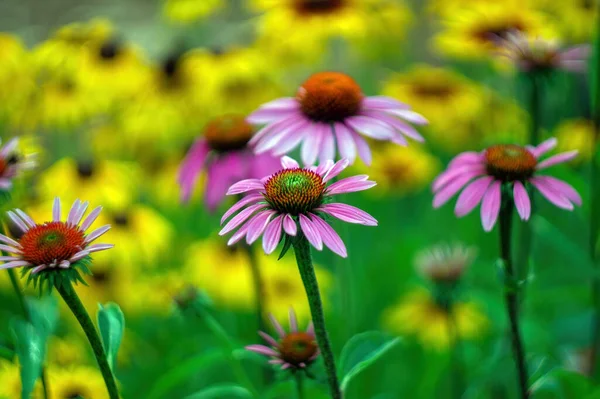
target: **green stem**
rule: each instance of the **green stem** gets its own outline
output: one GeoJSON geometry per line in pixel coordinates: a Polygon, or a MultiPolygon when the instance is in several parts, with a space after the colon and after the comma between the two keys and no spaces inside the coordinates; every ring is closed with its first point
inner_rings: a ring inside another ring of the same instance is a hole
{"type": "Polygon", "coordinates": [[[262,331],[266,331],[264,319],[264,300],[265,296],[264,285],[262,275],[256,254],[252,246],[244,245],[244,247],[247,253],[251,270],[254,294],[255,294],[255,309],[257,316],[257,322],[258,330],[262,331]]]}
{"type": "Polygon", "coordinates": [[[200,306],[194,306],[194,309],[198,315],[204,320],[208,328],[211,332],[214,335],[219,339],[224,350],[225,354],[228,359],[233,372],[240,383],[243,385],[252,393],[253,397],[258,398],[259,394],[251,380],[244,369],[240,361],[234,356],[235,346],[224,329],[219,323],[207,310],[200,306]]]}
{"type": "Polygon", "coordinates": [[[71,283],[67,281],[63,280],[55,286],[57,290],[76,318],[83,330],[92,348],[109,394],[110,399],[119,399],[119,395],[116,383],[105,353],[103,346],[96,329],[89,315],[85,309],[71,283]]]}
{"type": "Polygon", "coordinates": [[[297,393],[297,399],[304,399],[304,392],[303,377],[301,373],[302,372],[297,372],[294,374],[295,378],[297,393]]]}
{"type": "Polygon", "coordinates": [[[300,274],[305,288],[311,312],[312,319],[318,344],[324,361],[330,390],[332,399],[341,399],[342,397],[336,372],[335,362],[325,323],[323,309],[317,279],[315,274],[310,251],[310,244],[304,236],[300,233],[293,242],[295,255],[300,274]]]}
{"type": "Polygon", "coordinates": [[[511,337],[514,358],[517,368],[520,397],[524,399],[529,398],[527,370],[525,360],[525,354],[521,337],[520,332],[518,312],[518,302],[515,279],[511,256],[511,229],[514,206],[512,199],[503,202],[500,214],[500,247],[501,257],[504,263],[505,279],[505,297],[510,325],[511,337]]]}
{"type": "Polygon", "coordinates": [[[529,140],[528,144],[535,146],[540,143],[541,112],[541,83],[536,72],[528,74],[531,86],[530,89],[529,108],[529,112],[531,120],[529,140]]]}
{"type": "Polygon", "coordinates": [[[460,340],[457,322],[455,317],[453,300],[450,298],[448,306],[448,312],[449,320],[448,325],[450,341],[450,353],[452,384],[454,389],[455,397],[458,399],[462,398],[465,391],[466,385],[463,376],[462,362],[460,354],[460,340]]]}

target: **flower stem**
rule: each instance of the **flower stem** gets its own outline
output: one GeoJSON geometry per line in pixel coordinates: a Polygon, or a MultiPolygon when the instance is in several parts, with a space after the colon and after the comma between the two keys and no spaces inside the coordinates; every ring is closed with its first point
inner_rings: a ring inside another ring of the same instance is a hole
{"type": "Polygon", "coordinates": [[[511,253],[511,229],[514,206],[512,199],[503,202],[500,214],[500,251],[504,266],[505,277],[504,282],[505,297],[510,325],[511,337],[514,358],[517,368],[520,393],[520,397],[524,399],[529,398],[528,381],[523,344],[520,333],[518,313],[518,301],[516,289],[515,277],[512,264],[511,253]]]}
{"type": "Polygon", "coordinates": [[[301,373],[297,372],[294,374],[295,378],[297,393],[297,399],[304,399],[304,392],[303,377],[301,373]]]}
{"type": "Polygon", "coordinates": [[[306,292],[314,325],[317,341],[324,360],[326,370],[332,399],[341,399],[342,397],[336,372],[335,362],[325,323],[323,309],[317,279],[315,274],[310,251],[310,245],[306,238],[300,233],[293,242],[295,255],[298,267],[306,292]]]}
{"type": "Polygon", "coordinates": [[[240,361],[234,355],[235,346],[224,329],[214,317],[204,308],[200,306],[194,306],[193,308],[198,316],[205,321],[206,324],[211,333],[219,339],[232,368],[232,370],[239,382],[247,388],[252,393],[253,397],[258,398],[259,394],[251,380],[244,369],[240,361]]]}
{"type": "Polygon", "coordinates": [[[119,399],[119,395],[115,380],[104,350],[103,346],[96,329],[90,317],[70,282],[63,280],[58,284],[54,284],[57,290],[76,318],[83,330],[92,348],[109,394],[110,399],[119,399]]]}

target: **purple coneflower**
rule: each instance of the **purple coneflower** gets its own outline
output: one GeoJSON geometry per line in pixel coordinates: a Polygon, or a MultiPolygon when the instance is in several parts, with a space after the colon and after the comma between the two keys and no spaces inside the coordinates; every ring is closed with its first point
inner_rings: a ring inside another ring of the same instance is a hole
{"type": "Polygon", "coordinates": [[[564,49],[560,48],[559,42],[555,40],[548,40],[541,38],[530,39],[524,32],[517,31],[507,33],[506,38],[498,38],[497,41],[499,46],[498,50],[500,54],[509,58],[520,69],[526,72],[543,71],[548,71],[556,69],[560,69],[573,72],[585,72],[587,65],[587,59],[591,53],[591,49],[589,45],[580,45],[564,49]]]}
{"type": "Polygon", "coordinates": [[[301,85],[295,97],[282,98],[265,104],[247,118],[251,124],[266,124],[250,141],[257,153],[271,152],[274,156],[283,156],[302,143],[301,155],[305,165],[312,165],[318,157],[321,163],[329,159],[335,159],[336,145],[341,156],[353,163],[357,155],[368,165],[371,161],[371,153],[368,144],[362,136],[388,141],[401,145],[407,145],[406,137],[419,141],[424,141],[423,137],[410,125],[404,121],[420,125],[428,123],[425,118],[411,110],[409,106],[392,98],[380,96],[365,97],[359,85],[350,77],[344,74],[335,72],[322,72],[313,75],[301,85]]]}
{"type": "Polygon", "coordinates": [[[214,211],[225,196],[227,189],[235,182],[244,179],[262,177],[277,170],[279,163],[279,159],[266,154],[256,156],[248,146],[254,130],[241,115],[226,115],[209,122],[204,131],[204,137],[197,140],[191,148],[182,163],[179,172],[178,181],[181,187],[181,195],[182,201],[188,201],[201,171],[207,170],[207,180],[205,192],[205,202],[209,210],[214,211]]]}
{"type": "Polygon", "coordinates": [[[556,146],[557,141],[554,137],[535,147],[528,146],[524,147],[512,144],[494,145],[481,152],[465,152],[452,159],[447,169],[434,180],[432,187],[434,194],[433,205],[436,209],[449,201],[454,195],[464,188],[456,203],[455,214],[460,217],[470,213],[481,201],[481,217],[484,230],[491,231],[497,221],[502,202],[501,197],[503,185],[512,192],[517,211],[522,220],[528,220],[531,212],[530,198],[525,187],[526,184],[531,184],[550,202],[560,208],[571,210],[582,202],[580,195],[568,183],[549,176],[539,176],[537,172],[551,166],[571,160],[577,155],[577,151],[564,152],[540,161],[540,157],[556,146]]]}
{"type": "Polygon", "coordinates": [[[306,331],[299,331],[296,316],[294,311],[290,308],[289,319],[290,332],[286,333],[284,329],[278,321],[270,314],[270,319],[278,335],[278,340],[263,331],[259,331],[259,335],[271,346],[259,345],[260,344],[246,346],[245,349],[273,358],[268,363],[280,365],[282,370],[289,369],[303,369],[309,366],[319,355],[319,350],[316,339],[312,322],[310,322],[306,331]]]}
{"type": "Polygon", "coordinates": [[[12,188],[12,181],[21,171],[29,169],[35,166],[35,162],[27,157],[22,157],[16,150],[18,143],[18,138],[13,138],[0,148],[0,190],[8,190],[12,188]]]}
{"type": "Polygon", "coordinates": [[[263,249],[268,255],[275,250],[284,232],[290,236],[297,236],[297,221],[304,235],[317,250],[322,250],[324,244],[334,252],[343,257],[347,256],[346,248],[340,237],[321,216],[329,215],[347,222],[373,226],[377,225],[377,221],[367,213],[350,205],[339,203],[328,203],[333,195],[365,190],[377,185],[364,174],[343,179],[327,186],[327,183],[345,169],[349,164],[349,160],[343,159],[335,163],[328,161],[317,167],[300,168],[296,161],[288,157],[283,157],[281,162],[284,169],[272,175],[260,179],[247,179],[232,185],[226,194],[230,195],[246,193],[245,197],[232,206],[223,216],[221,223],[240,210],[223,228],[219,234],[224,235],[238,228],[227,244],[231,245],[246,237],[247,244],[253,244],[264,232],[263,249]]]}
{"type": "Polygon", "coordinates": [[[1,261],[7,262],[0,266],[0,270],[18,267],[26,267],[33,268],[31,273],[36,274],[43,270],[56,268],[67,269],[74,263],[95,252],[112,248],[113,244],[91,244],[110,229],[110,225],[101,226],[88,234],[85,233],[101,212],[102,207],[95,208],[86,218],[81,225],[79,225],[88,206],[88,202],[75,201],[70,210],[66,222],[61,221],[61,205],[59,197],[54,200],[53,213],[53,220],[42,224],[36,224],[31,217],[19,209],[7,212],[10,218],[23,233],[16,241],[0,233],[0,249],[13,255],[0,257],[1,261]]]}

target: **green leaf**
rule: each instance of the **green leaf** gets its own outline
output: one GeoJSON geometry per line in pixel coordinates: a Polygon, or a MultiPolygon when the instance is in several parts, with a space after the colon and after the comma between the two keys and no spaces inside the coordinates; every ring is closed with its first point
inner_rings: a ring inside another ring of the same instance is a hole
{"type": "Polygon", "coordinates": [[[107,359],[112,368],[114,368],[114,363],[118,353],[124,331],[125,322],[123,313],[117,304],[113,303],[109,303],[103,306],[99,303],[99,310],[97,314],[97,321],[105,351],[106,351],[107,359]]]}
{"type": "Polygon", "coordinates": [[[12,362],[13,361],[16,354],[14,350],[14,349],[8,347],[3,345],[0,345],[0,358],[7,360],[12,362]]]}
{"type": "Polygon", "coordinates": [[[581,374],[576,372],[560,368],[555,368],[540,378],[531,385],[531,390],[536,399],[560,399],[583,398],[592,394],[594,385],[588,378],[581,374]]]}
{"type": "Polygon", "coordinates": [[[26,399],[30,398],[37,380],[40,376],[45,354],[45,337],[37,331],[33,324],[27,322],[19,318],[16,318],[11,321],[11,329],[14,339],[16,347],[16,351],[20,364],[20,373],[22,384],[22,399],[26,399]]]}
{"type": "Polygon", "coordinates": [[[278,260],[282,259],[288,251],[292,245],[293,238],[285,234],[284,237],[284,244],[280,254],[278,258],[278,260]]]}
{"type": "Polygon", "coordinates": [[[147,396],[147,399],[158,399],[167,397],[168,392],[179,384],[187,380],[194,375],[211,366],[223,359],[223,353],[219,350],[212,350],[212,351],[193,357],[182,362],[176,367],[168,370],[154,383],[147,396]]]}
{"type": "Polygon", "coordinates": [[[227,384],[216,386],[207,388],[201,391],[184,398],[187,399],[223,399],[228,398],[232,399],[237,398],[253,398],[252,394],[246,389],[240,386],[227,384]]]}
{"type": "Polygon", "coordinates": [[[26,303],[31,317],[31,321],[37,332],[43,336],[45,341],[52,335],[55,330],[59,318],[58,305],[58,301],[56,297],[52,295],[47,295],[37,298],[27,298],[26,303]]]}
{"type": "Polygon", "coordinates": [[[383,333],[375,331],[371,331],[358,334],[351,338],[344,347],[341,355],[339,369],[342,380],[341,385],[341,390],[345,392],[351,380],[357,375],[372,364],[401,341],[400,337],[391,339],[383,333]]]}

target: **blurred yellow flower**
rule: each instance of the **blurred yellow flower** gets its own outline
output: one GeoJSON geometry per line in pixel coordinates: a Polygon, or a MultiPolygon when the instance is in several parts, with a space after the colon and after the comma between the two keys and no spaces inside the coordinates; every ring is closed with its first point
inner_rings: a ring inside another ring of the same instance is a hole
{"type": "Polygon", "coordinates": [[[498,36],[503,37],[512,30],[519,30],[532,37],[539,36],[547,38],[556,38],[555,30],[545,14],[537,10],[526,2],[519,0],[506,0],[495,2],[476,2],[467,7],[460,7],[445,15],[442,20],[443,28],[434,38],[434,46],[436,50],[447,56],[459,59],[472,60],[476,59],[481,60],[493,56],[496,48],[496,40],[498,36]]]}
{"type": "MultiPolygon", "coordinates": [[[[148,183],[147,187],[152,203],[160,207],[171,209],[181,206],[181,188],[177,181],[178,173],[181,161],[181,159],[161,165],[156,171],[148,170],[148,178],[144,179],[148,183]]],[[[193,192],[190,198],[190,203],[200,203],[203,196],[203,192],[205,185],[206,173],[202,173],[199,178],[198,182],[194,187],[193,192]]]]}
{"type": "Polygon", "coordinates": [[[263,13],[258,22],[259,44],[279,56],[281,60],[288,61],[312,59],[323,54],[328,48],[328,42],[332,39],[341,38],[354,42],[364,43],[373,37],[402,39],[405,34],[407,23],[410,19],[410,11],[403,2],[390,2],[386,0],[327,0],[323,1],[305,0],[250,0],[252,11],[263,13]]]}
{"type": "Polygon", "coordinates": [[[188,24],[196,22],[205,17],[224,7],[225,3],[224,0],[164,0],[163,13],[169,21],[184,24],[188,24]]]}
{"type": "MultiPolygon", "coordinates": [[[[87,351],[86,344],[82,339],[82,338],[76,335],[71,335],[61,338],[55,336],[51,337],[48,343],[46,358],[48,363],[53,367],[60,367],[65,368],[86,363],[89,360],[86,356],[87,351]]],[[[98,307],[89,309],[91,311],[95,311],[98,307]]]]}
{"type": "Polygon", "coordinates": [[[452,152],[461,149],[470,139],[475,121],[480,118],[486,104],[485,100],[488,95],[485,89],[461,75],[449,69],[421,64],[417,64],[406,72],[394,74],[383,83],[382,94],[395,98],[412,106],[415,111],[426,116],[430,124],[425,134],[430,136],[432,143],[452,152]]]}
{"type": "MultiPolygon", "coordinates": [[[[12,399],[21,398],[21,386],[22,388],[20,373],[20,368],[18,364],[2,360],[0,363],[0,399],[12,399]]],[[[38,379],[36,383],[34,391],[29,399],[40,399],[43,397],[41,383],[38,379]]]]}
{"type": "Polygon", "coordinates": [[[101,205],[110,209],[121,209],[132,203],[137,196],[139,189],[138,185],[140,181],[141,173],[137,165],[129,162],[102,160],[94,161],[79,161],[69,158],[63,158],[45,170],[40,176],[37,187],[38,193],[41,200],[48,200],[59,195],[64,203],[71,203],[78,198],[84,201],[88,201],[94,206],[101,205]]]}
{"type": "Polygon", "coordinates": [[[452,306],[452,316],[448,310],[437,304],[431,294],[422,288],[409,293],[396,304],[386,310],[383,316],[383,324],[386,329],[397,334],[407,334],[415,336],[425,348],[442,351],[448,349],[452,341],[453,329],[457,331],[460,340],[472,340],[481,337],[486,331],[489,326],[489,321],[478,306],[472,302],[457,302],[452,306]]]}
{"type": "Polygon", "coordinates": [[[590,42],[593,36],[596,25],[596,16],[598,12],[599,3],[594,0],[535,0],[539,5],[541,9],[552,15],[553,19],[557,19],[557,25],[562,37],[574,43],[583,43],[590,42]]]}
{"type": "Polygon", "coordinates": [[[588,162],[595,153],[595,133],[592,120],[584,119],[577,119],[563,122],[556,129],[554,136],[558,141],[557,151],[561,152],[573,150],[579,150],[578,156],[571,162],[576,164],[588,162]]]}
{"type": "Polygon", "coordinates": [[[501,3],[506,0],[429,0],[427,8],[428,11],[440,15],[445,15],[463,7],[467,7],[477,3],[484,4],[501,3]]]}
{"type": "Polygon", "coordinates": [[[430,184],[433,178],[441,170],[441,164],[439,160],[421,147],[416,145],[406,147],[384,144],[373,147],[374,154],[372,164],[369,168],[361,163],[355,165],[356,171],[361,174],[367,173],[377,184],[377,188],[369,192],[374,195],[381,195],[398,194],[403,195],[419,191],[430,184]]]}
{"type": "Polygon", "coordinates": [[[29,61],[29,55],[18,37],[5,33],[0,33],[0,123],[6,121],[10,124],[19,124],[20,120],[27,109],[27,102],[31,94],[35,88],[33,71],[29,61]]]}
{"type": "Polygon", "coordinates": [[[48,399],[56,399],[75,398],[79,397],[87,399],[109,399],[108,393],[101,374],[98,370],[92,367],[84,366],[75,366],[67,369],[57,368],[51,368],[48,370],[50,390],[50,394],[48,399]]]}
{"type": "Polygon", "coordinates": [[[162,315],[167,315],[174,307],[174,298],[190,285],[189,276],[180,271],[173,270],[159,275],[143,276],[134,280],[133,285],[129,287],[127,300],[125,300],[123,309],[127,312],[140,313],[150,313],[162,315]]]}

